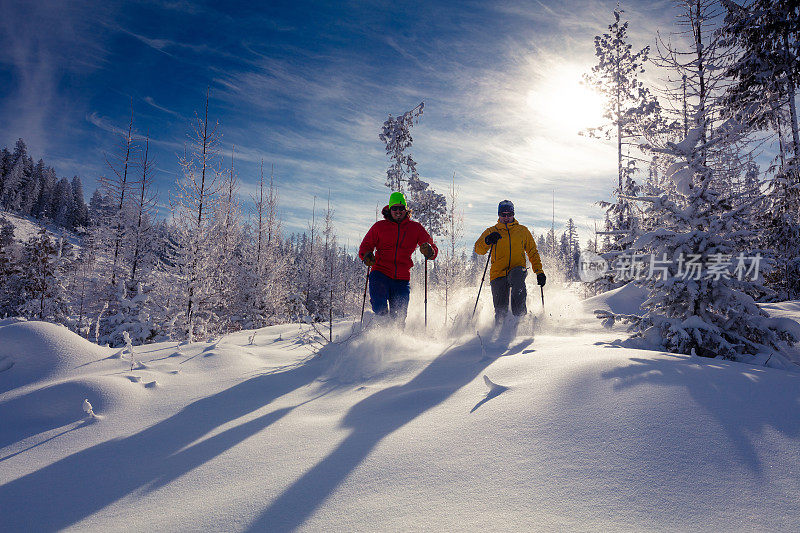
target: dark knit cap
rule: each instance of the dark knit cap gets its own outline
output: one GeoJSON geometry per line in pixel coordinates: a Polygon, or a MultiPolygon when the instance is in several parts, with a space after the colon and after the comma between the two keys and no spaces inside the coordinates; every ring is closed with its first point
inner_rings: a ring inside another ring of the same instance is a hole
{"type": "Polygon", "coordinates": [[[504,200],[499,203],[498,208],[498,216],[500,213],[509,212],[513,215],[514,213],[514,206],[512,202],[508,200],[504,200]]]}

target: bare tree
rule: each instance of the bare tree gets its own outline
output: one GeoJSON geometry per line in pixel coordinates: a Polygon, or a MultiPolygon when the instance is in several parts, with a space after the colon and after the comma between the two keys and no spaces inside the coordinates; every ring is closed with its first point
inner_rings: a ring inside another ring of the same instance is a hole
{"type": "Polygon", "coordinates": [[[150,220],[155,211],[156,195],[152,188],[154,179],[153,172],[155,164],[154,160],[150,158],[149,151],[149,134],[145,140],[141,163],[141,177],[136,183],[136,189],[137,193],[132,210],[137,222],[131,229],[133,244],[132,249],[130,280],[130,287],[135,287],[138,281],[137,274],[147,250],[147,246],[150,238],[150,220]]]}
{"type": "Polygon", "coordinates": [[[284,302],[287,290],[284,278],[287,263],[283,253],[281,253],[281,224],[278,214],[278,189],[274,180],[274,166],[271,173],[268,189],[265,184],[262,159],[260,173],[259,192],[258,196],[252,196],[257,216],[255,238],[253,293],[251,297],[254,306],[255,322],[260,325],[266,325],[279,311],[284,302]]]}
{"type": "Polygon", "coordinates": [[[312,208],[312,218],[309,229],[310,231],[309,249],[307,259],[308,264],[307,271],[307,278],[305,292],[305,308],[311,312],[311,281],[315,263],[314,250],[314,242],[316,238],[316,221],[315,217],[316,201],[316,196],[314,196],[312,208]]]}
{"type": "Polygon", "coordinates": [[[463,269],[456,254],[457,245],[463,235],[463,215],[458,206],[458,191],[455,185],[455,173],[454,171],[448,196],[448,204],[445,222],[445,228],[446,246],[444,250],[444,260],[439,268],[443,273],[440,279],[444,299],[445,315],[445,324],[447,323],[449,302],[452,292],[458,285],[459,274],[463,269]]]}
{"type": "Polygon", "coordinates": [[[214,214],[212,250],[212,260],[215,272],[213,279],[215,301],[213,306],[222,322],[229,323],[232,314],[239,315],[243,303],[236,293],[240,287],[242,266],[241,247],[243,239],[241,203],[238,198],[238,181],[234,163],[235,147],[231,153],[231,164],[229,172],[225,173],[221,184],[222,192],[214,201],[214,214]]]}
{"type": "Polygon", "coordinates": [[[109,199],[113,207],[112,220],[105,222],[113,227],[112,241],[113,257],[111,282],[112,286],[116,284],[117,274],[126,226],[126,201],[128,201],[128,193],[132,185],[128,174],[132,167],[136,149],[133,131],[134,122],[133,107],[131,101],[131,115],[127,131],[123,133],[119,155],[112,156],[113,162],[106,156],[106,162],[113,175],[100,177],[99,181],[101,190],[109,199]]]}
{"type": "Polygon", "coordinates": [[[334,293],[340,277],[336,275],[337,249],[335,231],[333,223],[333,217],[334,211],[331,207],[330,200],[330,189],[328,195],[327,207],[325,217],[325,226],[323,232],[325,239],[324,259],[326,268],[327,278],[328,308],[329,332],[329,340],[333,343],[332,325],[332,321],[334,313],[334,293]]]}
{"type": "MultiPolygon", "coordinates": [[[[677,3],[680,10],[677,23],[679,29],[674,35],[677,41],[686,43],[686,48],[680,48],[670,39],[666,40],[660,36],[657,40],[657,54],[653,61],[666,72],[664,95],[667,106],[679,126],[665,129],[661,135],[673,140],[685,138],[691,130],[700,127],[699,143],[703,148],[703,164],[714,166],[715,156],[714,150],[723,150],[726,144],[710,144],[706,141],[723,119],[718,105],[724,91],[730,82],[724,74],[723,66],[730,60],[730,53],[720,36],[721,11],[717,2],[713,0],[682,0],[677,3]]],[[[654,132],[650,132],[649,144],[663,144],[663,140],[652,139],[654,132]]]]}
{"type": "Polygon", "coordinates": [[[210,94],[208,89],[202,118],[196,113],[190,136],[191,152],[187,151],[179,160],[183,171],[183,177],[178,182],[178,193],[172,200],[173,213],[183,233],[183,264],[186,287],[186,320],[189,339],[193,337],[194,322],[202,308],[209,289],[208,250],[211,222],[212,218],[211,205],[220,188],[219,145],[221,135],[218,131],[220,123],[209,124],[208,113],[210,94]]]}

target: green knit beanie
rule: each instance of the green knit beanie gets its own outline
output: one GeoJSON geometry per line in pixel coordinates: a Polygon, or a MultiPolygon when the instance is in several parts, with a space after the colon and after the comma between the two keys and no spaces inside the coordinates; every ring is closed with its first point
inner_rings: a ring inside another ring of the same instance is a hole
{"type": "Polygon", "coordinates": [[[390,207],[394,205],[400,204],[407,207],[406,200],[404,196],[401,192],[394,192],[390,194],[389,205],[390,207]]]}

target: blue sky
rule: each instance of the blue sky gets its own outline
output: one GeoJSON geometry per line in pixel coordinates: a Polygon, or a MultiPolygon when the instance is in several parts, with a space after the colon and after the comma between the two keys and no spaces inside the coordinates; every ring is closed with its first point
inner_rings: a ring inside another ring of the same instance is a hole
{"type": "MultiPolygon", "coordinates": [[[[615,146],[576,135],[599,115],[596,101],[577,83],[594,62],[593,38],[610,24],[617,2],[589,0],[549,2],[231,2],[143,1],[69,2],[0,0],[0,146],[12,146],[19,136],[25,139],[34,158],[43,157],[62,176],[81,175],[89,195],[100,175],[106,174],[105,155],[115,153],[115,132],[127,126],[132,99],[137,133],[150,135],[157,164],[157,185],[164,210],[180,172],[177,155],[183,151],[195,112],[202,110],[206,88],[211,88],[210,116],[220,122],[226,167],[233,144],[244,205],[257,184],[259,162],[274,166],[285,232],[303,231],[309,223],[314,195],[320,207],[330,191],[339,238],[355,246],[374,220],[376,204],[384,205],[390,192],[384,185],[387,160],[377,133],[389,113],[396,115],[425,101],[425,113],[413,132],[413,154],[421,174],[438,192],[446,192],[454,172],[465,220],[465,241],[471,242],[483,228],[495,222],[497,202],[507,197],[517,205],[517,218],[538,234],[550,227],[554,192],[557,232],[571,216],[578,223],[583,243],[602,213],[593,203],[607,198],[617,179],[615,146]]],[[[635,49],[653,43],[655,29],[671,30],[672,2],[644,1],[624,4],[635,49]]]]}

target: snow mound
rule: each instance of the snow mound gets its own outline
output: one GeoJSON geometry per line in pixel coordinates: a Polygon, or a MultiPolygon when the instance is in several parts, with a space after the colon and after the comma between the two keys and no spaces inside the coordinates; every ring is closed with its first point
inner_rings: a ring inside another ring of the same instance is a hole
{"type": "MultiPolygon", "coordinates": [[[[800,338],[800,300],[758,304],[769,316],[769,318],[779,324],[781,328],[792,332],[796,337],[800,338]]],[[[799,365],[800,365],[800,343],[796,343],[793,347],[788,348],[786,354],[790,360],[799,365]]]]}
{"type": "Polygon", "coordinates": [[[617,314],[642,314],[641,306],[647,297],[647,292],[633,283],[629,283],[624,286],[593,297],[588,298],[583,301],[584,308],[589,312],[596,310],[602,310],[617,314]]]}
{"type": "Polygon", "coordinates": [[[0,435],[0,449],[33,436],[88,419],[82,404],[89,399],[94,412],[102,412],[119,402],[115,390],[106,380],[77,380],[52,384],[9,399],[0,403],[0,417],[4,422],[5,429],[0,435]]]}
{"type": "Polygon", "coordinates": [[[0,393],[25,384],[56,376],[75,368],[107,357],[113,350],[100,347],[86,340],[62,326],[45,322],[32,321],[13,323],[0,328],[0,393]]]}
{"type": "Polygon", "coordinates": [[[759,304],[760,307],[772,317],[783,317],[792,319],[796,321],[800,322],[800,300],[794,300],[792,301],[786,301],[780,302],[759,304]]]}
{"type": "Polygon", "coordinates": [[[0,327],[16,323],[23,322],[27,321],[27,319],[20,317],[8,317],[10,318],[6,318],[0,319],[0,327]]]}
{"type": "MultiPolygon", "coordinates": [[[[282,531],[407,530],[410,523],[424,530],[514,531],[541,530],[794,531],[800,511],[800,415],[800,375],[753,365],[623,347],[576,303],[573,296],[550,289],[543,309],[535,306],[520,326],[532,325],[534,334],[505,337],[503,331],[477,338],[475,322],[460,335],[449,327],[424,329],[419,319],[403,331],[387,325],[358,331],[351,322],[333,330],[336,341],[320,348],[312,327],[299,324],[268,328],[231,334],[211,343],[161,343],[134,351],[148,369],[131,372],[129,360],[107,359],[64,372],[57,377],[0,395],[0,506],[4,531],[31,530],[141,530],[282,531]]],[[[37,328],[26,332],[43,341],[37,328]]],[[[65,359],[76,365],[83,355],[65,359]]]]}

